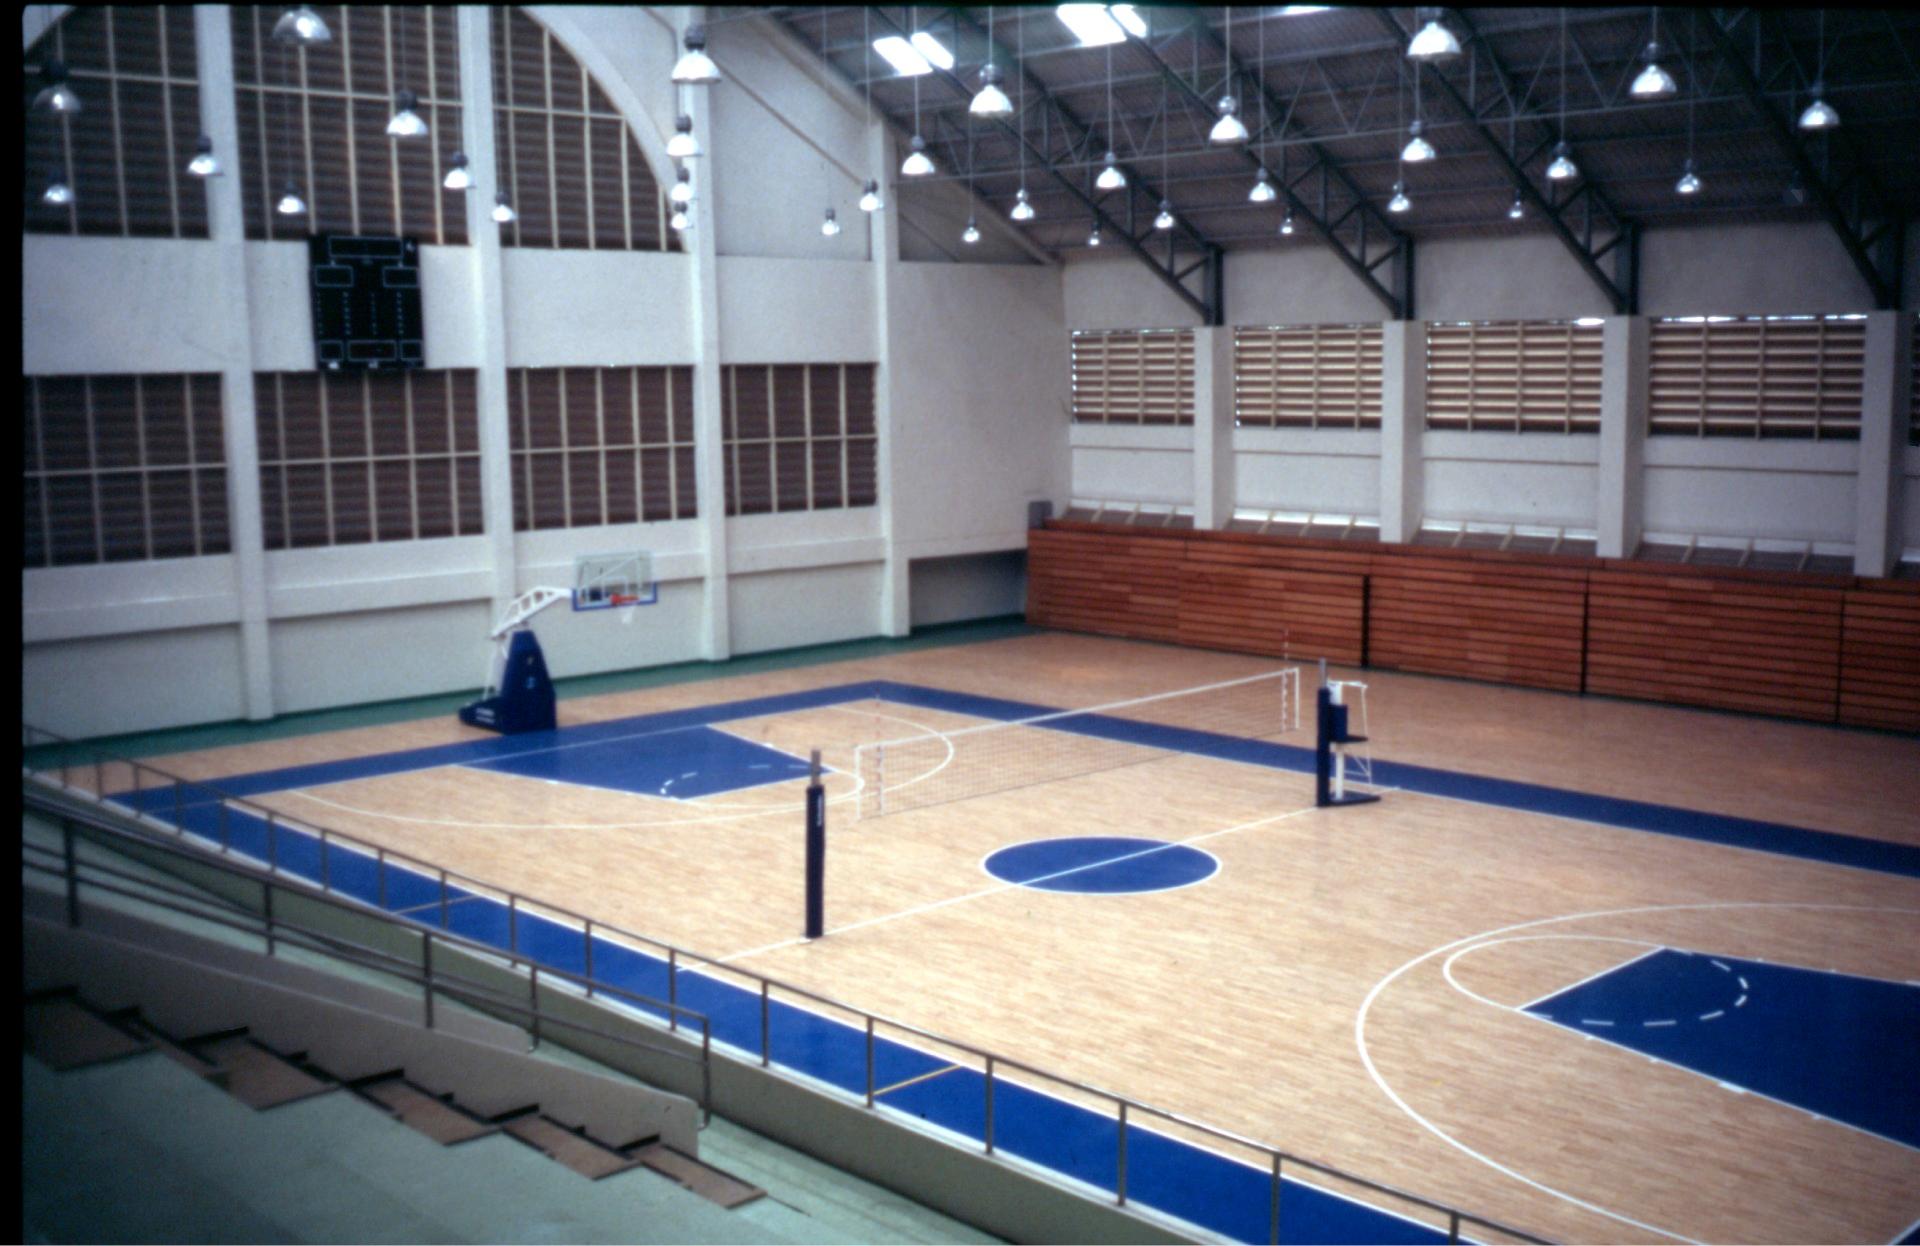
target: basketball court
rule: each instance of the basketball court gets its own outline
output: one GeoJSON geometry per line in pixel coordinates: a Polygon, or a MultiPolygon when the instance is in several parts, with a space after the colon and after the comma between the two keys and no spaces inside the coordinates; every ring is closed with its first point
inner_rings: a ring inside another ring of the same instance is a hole
{"type": "MultiPolygon", "coordinates": [[[[1345,693],[1373,753],[1370,805],[1315,807],[1313,665],[1044,632],[1008,639],[561,702],[557,730],[501,736],[441,718],[151,759],[154,769],[208,784],[177,789],[109,767],[97,780],[157,816],[383,905],[702,1012],[720,1041],[944,1130],[1112,1194],[1123,1170],[1133,1201],[1242,1239],[1270,1235],[1270,1157],[1234,1136],[1552,1239],[1911,1241],[1920,1209],[1920,781],[1908,739],[1379,672],[1345,693]],[[826,814],[824,938],[804,938],[806,777],[818,749],[826,814]],[[1118,1144],[1115,1096],[1133,1105],[1129,1143],[1118,1144]]],[[[1447,1225],[1419,1207],[1296,1166],[1283,1186],[1282,1237],[1430,1240],[1447,1225]]]]}

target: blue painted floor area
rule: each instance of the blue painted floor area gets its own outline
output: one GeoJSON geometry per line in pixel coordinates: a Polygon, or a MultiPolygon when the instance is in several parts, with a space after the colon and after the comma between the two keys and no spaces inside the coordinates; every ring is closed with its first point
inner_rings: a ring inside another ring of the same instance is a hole
{"type": "Polygon", "coordinates": [[[470,762],[470,766],[524,777],[683,800],[749,788],[805,776],[809,770],[808,761],[705,725],[612,740],[559,744],[491,760],[470,762]]]}
{"type": "Polygon", "coordinates": [[[1672,949],[1662,949],[1526,1008],[1533,1015],[1898,1142],[1920,1149],[1920,986],[1672,949]]]}
{"type": "Polygon", "coordinates": [[[1191,885],[1210,877],[1220,869],[1218,859],[1198,849],[1157,840],[1131,837],[1068,837],[1032,841],[995,851],[982,863],[989,874],[1004,881],[1044,890],[1085,894],[1127,894],[1166,890],[1191,885]]]}

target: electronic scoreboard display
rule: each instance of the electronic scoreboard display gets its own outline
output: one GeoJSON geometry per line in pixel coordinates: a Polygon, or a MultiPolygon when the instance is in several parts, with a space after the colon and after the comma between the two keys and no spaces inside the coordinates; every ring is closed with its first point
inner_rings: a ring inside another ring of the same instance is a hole
{"type": "Polygon", "coordinates": [[[309,239],[311,290],[317,366],[322,371],[361,371],[418,368],[425,364],[417,240],[410,238],[322,234],[309,239]]]}

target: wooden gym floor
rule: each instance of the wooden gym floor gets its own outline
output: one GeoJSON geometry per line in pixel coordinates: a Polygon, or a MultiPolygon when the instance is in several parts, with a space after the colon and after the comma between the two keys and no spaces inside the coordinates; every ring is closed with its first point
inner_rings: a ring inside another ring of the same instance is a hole
{"type": "MultiPolygon", "coordinates": [[[[260,797],[260,803],[739,967],[1559,1240],[1895,1242],[1920,1220],[1920,1149],[1522,1013],[1519,1008],[1666,948],[1920,985],[1920,878],[1459,799],[1390,790],[1378,805],[1316,811],[1310,775],[1183,755],[860,822],[849,777],[855,743],[976,722],[954,713],[866,700],[726,723],[725,731],[799,755],[818,746],[831,767],[826,939],[803,941],[801,784],[789,781],[684,802],[454,766],[354,779],[260,797]],[[1078,834],[1196,842],[1222,866],[1203,884],[1142,895],[1071,895],[1000,883],[981,860],[1005,845],[1078,834]]],[[[1389,673],[1334,672],[1366,680],[1375,758],[1920,847],[1920,742],[1906,737],[1389,673]]],[[[1093,705],[1272,670],[1271,660],[1045,632],[1010,639],[563,701],[563,727],[873,679],[1064,706],[1093,705]]],[[[152,758],[159,768],[204,780],[486,737],[446,717],[152,758]]]]}

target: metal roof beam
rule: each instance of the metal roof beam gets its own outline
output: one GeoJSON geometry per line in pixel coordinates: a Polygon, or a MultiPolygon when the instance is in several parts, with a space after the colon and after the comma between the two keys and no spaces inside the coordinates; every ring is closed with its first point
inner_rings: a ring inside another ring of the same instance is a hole
{"type": "MultiPolygon", "coordinates": [[[[1532,205],[1591,280],[1604,293],[1618,314],[1630,314],[1638,311],[1637,266],[1630,266],[1629,281],[1624,287],[1603,269],[1591,243],[1591,215],[1583,218],[1580,236],[1566,219],[1567,211],[1577,203],[1586,203],[1589,214],[1596,205],[1614,224],[1615,234],[1626,234],[1632,227],[1621,220],[1591,181],[1584,182],[1581,191],[1559,205],[1540,192],[1524,169],[1480,117],[1465,96],[1443,75],[1435,71],[1428,76],[1437,84],[1439,94],[1468,124],[1469,129],[1485,151],[1499,163],[1520,195],[1532,205]]],[[[1385,27],[1395,34],[1402,48],[1412,33],[1392,11],[1382,8],[1373,10],[1385,27]]],[[[1511,79],[1483,38],[1469,28],[1469,39],[1478,39],[1491,69],[1498,75],[1511,100],[1516,98],[1505,84],[1511,79]]]]}
{"type": "MultiPolygon", "coordinates": [[[[1884,213],[1867,211],[1866,196],[1853,195],[1851,205],[1843,204],[1837,186],[1824,176],[1797,135],[1792,122],[1768,99],[1757,74],[1735,41],[1735,32],[1743,19],[1752,17],[1757,38],[1760,22],[1756,10],[1728,10],[1708,8],[1706,29],[1722,62],[1728,66],[1754,110],[1762,117],[1766,134],[1791,163],[1803,186],[1840,241],[1871,292],[1877,309],[1899,309],[1902,299],[1900,257],[1893,247],[1872,245],[1884,236],[1897,236],[1900,230],[1886,228],[1891,222],[1884,213]]],[[[1842,176],[1864,177],[1859,167],[1850,161],[1842,176]]]]}

